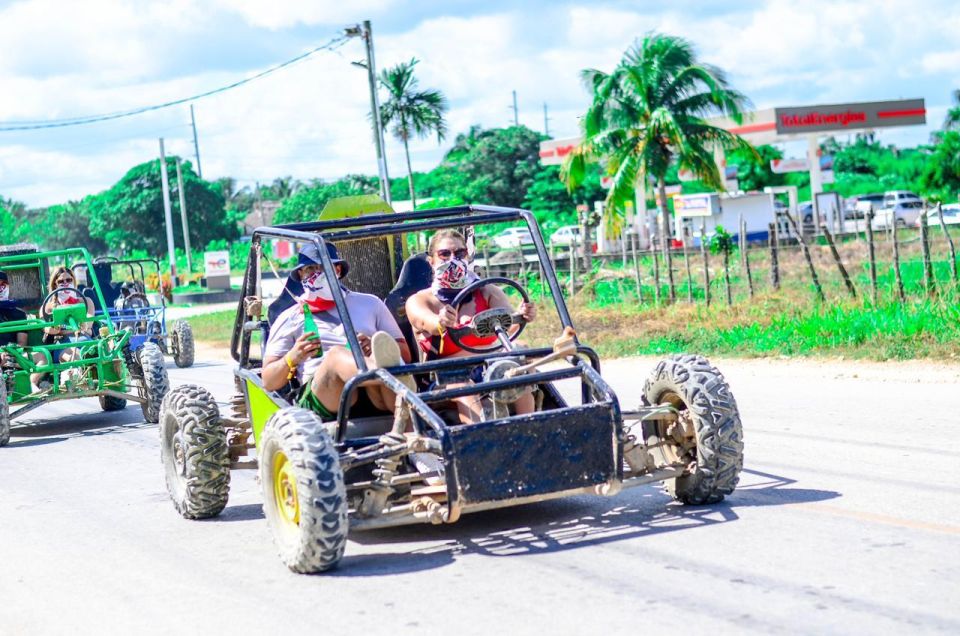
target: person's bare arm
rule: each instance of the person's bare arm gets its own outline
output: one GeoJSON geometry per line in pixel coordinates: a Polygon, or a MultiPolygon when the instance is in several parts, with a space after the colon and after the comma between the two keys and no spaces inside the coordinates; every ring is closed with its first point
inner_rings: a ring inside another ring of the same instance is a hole
{"type": "Polygon", "coordinates": [[[319,338],[311,338],[311,334],[304,333],[297,339],[290,351],[282,356],[268,356],[264,361],[261,375],[265,389],[271,391],[280,389],[288,382],[292,366],[295,371],[301,362],[315,355],[321,344],[319,338]]]}
{"type": "MultiPolygon", "coordinates": [[[[406,306],[407,316],[415,331],[435,335],[440,334],[441,317],[438,311],[431,306],[433,295],[428,291],[426,292],[419,292],[407,299],[406,306]]],[[[439,309],[442,313],[443,308],[439,309]]],[[[409,349],[407,353],[409,356],[409,349]]]]}

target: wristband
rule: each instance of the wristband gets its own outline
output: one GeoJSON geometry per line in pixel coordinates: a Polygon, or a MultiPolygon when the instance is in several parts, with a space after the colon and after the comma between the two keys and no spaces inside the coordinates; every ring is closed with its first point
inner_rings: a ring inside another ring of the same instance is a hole
{"type": "Polygon", "coordinates": [[[283,358],[288,367],[288,373],[287,380],[292,379],[296,373],[298,365],[294,364],[288,353],[286,353],[283,358]]]}

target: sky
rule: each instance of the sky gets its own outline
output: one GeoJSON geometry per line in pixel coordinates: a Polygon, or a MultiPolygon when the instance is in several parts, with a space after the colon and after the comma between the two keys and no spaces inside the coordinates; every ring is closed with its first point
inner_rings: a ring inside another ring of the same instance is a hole
{"type": "MultiPolygon", "coordinates": [[[[438,163],[457,135],[476,125],[499,128],[513,123],[512,91],[516,90],[520,123],[543,132],[545,103],[551,137],[573,137],[590,98],[578,76],[583,68],[611,70],[634,41],[652,30],[690,39],[702,59],[725,70],[733,86],[748,96],[755,108],[923,97],[927,106],[927,125],[882,131],[879,140],[901,146],[925,143],[942,122],[960,77],[960,2],[939,0],[789,1],[770,0],[645,2],[529,0],[525,2],[377,0],[175,0],[126,2],[117,0],[0,0],[0,126],[116,112],[189,97],[243,79],[339,37],[345,26],[371,19],[378,70],[417,57],[420,87],[439,89],[449,98],[448,138],[439,145],[435,137],[411,143],[413,170],[429,170],[438,163]]],[[[369,90],[365,70],[350,63],[364,58],[362,41],[350,38],[334,51],[323,51],[255,82],[194,102],[203,178],[235,177],[240,185],[271,182],[277,177],[335,179],[346,174],[378,172],[369,119],[369,90]]],[[[167,153],[195,160],[189,106],[181,105],[133,117],[80,126],[0,133],[0,195],[38,207],[75,200],[111,187],[130,167],[158,157],[161,136],[167,153]]],[[[402,145],[387,135],[387,158],[391,177],[406,175],[402,145]]],[[[787,156],[802,156],[802,147],[785,147],[787,156]]]]}

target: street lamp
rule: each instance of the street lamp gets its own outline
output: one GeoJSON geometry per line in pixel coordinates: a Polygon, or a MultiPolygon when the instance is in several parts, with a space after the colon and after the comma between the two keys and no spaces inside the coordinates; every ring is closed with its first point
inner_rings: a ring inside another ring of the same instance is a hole
{"type": "Polygon", "coordinates": [[[384,149],[384,144],[383,130],[381,124],[379,102],[377,90],[371,22],[367,20],[362,23],[346,27],[343,33],[348,37],[361,37],[364,41],[366,49],[366,63],[354,62],[354,65],[363,67],[367,70],[370,92],[374,138],[377,156],[381,195],[388,204],[392,204],[390,193],[390,186],[384,149]]]}

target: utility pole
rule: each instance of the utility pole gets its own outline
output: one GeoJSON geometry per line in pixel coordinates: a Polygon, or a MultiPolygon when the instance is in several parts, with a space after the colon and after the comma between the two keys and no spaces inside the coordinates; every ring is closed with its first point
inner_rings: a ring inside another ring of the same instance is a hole
{"type": "Polygon", "coordinates": [[[189,228],[185,198],[184,184],[182,176],[181,161],[179,155],[176,159],[176,166],[178,185],[179,202],[182,219],[182,225],[188,274],[192,272],[191,246],[189,236],[189,228]]]}
{"type": "Polygon", "coordinates": [[[386,202],[392,205],[389,178],[385,154],[385,143],[381,124],[373,41],[371,22],[367,19],[361,24],[345,28],[345,34],[349,37],[362,37],[366,48],[366,63],[353,62],[356,66],[363,66],[367,69],[370,93],[374,139],[375,143],[381,189],[381,195],[386,202]]]}
{"type": "Polygon", "coordinates": [[[200,160],[197,131],[194,113],[194,109],[193,104],[190,104],[191,123],[193,132],[193,138],[195,153],[197,172],[198,177],[202,179],[202,172],[200,160]]]}
{"type": "Polygon", "coordinates": [[[512,106],[514,117],[514,126],[519,126],[518,113],[517,95],[516,90],[512,90],[512,106]]]}
{"type": "Polygon", "coordinates": [[[165,220],[167,245],[170,264],[170,270],[171,284],[175,287],[177,283],[176,274],[176,264],[173,234],[171,205],[168,181],[168,176],[164,148],[164,141],[161,137],[159,140],[160,152],[160,159],[161,181],[165,220]]]}
{"type": "Polygon", "coordinates": [[[545,101],[543,105],[544,123],[544,133],[548,138],[550,135],[549,130],[549,126],[548,107],[545,101]]]}

